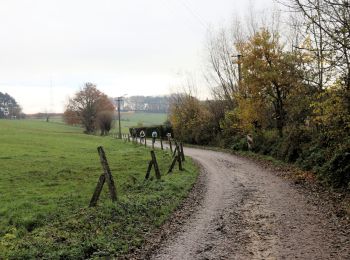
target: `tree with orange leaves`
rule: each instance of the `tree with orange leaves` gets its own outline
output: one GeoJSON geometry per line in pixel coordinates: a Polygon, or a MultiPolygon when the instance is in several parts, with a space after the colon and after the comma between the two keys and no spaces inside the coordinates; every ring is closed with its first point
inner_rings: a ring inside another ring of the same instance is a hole
{"type": "MultiPolygon", "coordinates": [[[[64,119],[66,123],[70,124],[74,124],[81,123],[85,128],[85,133],[92,134],[90,133],[95,133],[99,126],[98,121],[99,123],[98,116],[104,112],[108,112],[113,113],[115,109],[114,105],[108,98],[105,94],[98,90],[94,84],[90,83],[86,83],[83,89],[76,93],[74,97],[70,99],[66,107],[64,114],[64,119]]],[[[100,129],[104,132],[107,129],[100,129]]]]}

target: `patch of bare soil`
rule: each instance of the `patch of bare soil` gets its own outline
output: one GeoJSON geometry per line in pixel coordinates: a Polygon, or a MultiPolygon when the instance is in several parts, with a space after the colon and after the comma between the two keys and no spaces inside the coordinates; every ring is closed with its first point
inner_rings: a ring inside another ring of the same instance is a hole
{"type": "Polygon", "coordinates": [[[348,215],[338,213],[336,200],[327,198],[327,193],[312,187],[306,187],[298,181],[288,179],[283,171],[275,170],[247,159],[225,153],[207,150],[186,148],[185,153],[195,159],[202,166],[202,172],[197,183],[190,196],[168,222],[150,237],[144,247],[126,258],[143,259],[297,259],[350,259],[350,228],[348,215]]]}

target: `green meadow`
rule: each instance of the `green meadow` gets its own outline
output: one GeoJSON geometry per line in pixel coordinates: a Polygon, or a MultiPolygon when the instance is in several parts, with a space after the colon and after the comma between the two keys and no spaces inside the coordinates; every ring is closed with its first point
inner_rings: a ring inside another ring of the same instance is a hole
{"type": "MultiPolygon", "coordinates": [[[[139,112],[135,112],[131,111],[133,112],[121,112],[121,127],[122,133],[126,133],[125,134],[129,133],[129,128],[133,127],[142,126],[162,125],[167,119],[168,115],[165,113],[157,113],[139,112]]],[[[54,115],[56,116],[51,116],[49,120],[52,123],[63,123],[63,118],[59,115],[54,115]]],[[[111,130],[111,133],[118,133],[118,120],[116,120],[112,123],[114,123],[114,129],[111,130]]],[[[44,117],[43,119],[36,119],[41,121],[45,121],[44,117]]]]}
{"type": "Polygon", "coordinates": [[[83,134],[81,128],[67,126],[61,123],[32,120],[0,120],[0,259],[13,258],[52,258],[81,259],[93,257],[114,256],[118,257],[141,245],[147,234],[164,222],[187,194],[196,179],[198,171],[190,159],[186,160],[185,171],[181,172],[175,170],[174,174],[165,175],[172,159],[168,151],[157,150],[156,154],[162,175],[160,182],[154,179],[145,182],[144,178],[150,156],[150,148],[106,137],[102,137],[83,134]],[[102,172],[97,151],[97,146],[103,146],[116,184],[118,200],[115,204],[110,201],[106,183],[97,206],[89,209],[88,205],[99,176],[102,172]]]}
{"type": "MultiPolygon", "coordinates": [[[[122,112],[121,115],[121,121],[122,133],[129,133],[129,128],[139,126],[143,126],[162,125],[167,119],[167,114],[163,113],[156,113],[134,112],[122,112]]],[[[115,131],[118,131],[118,122],[119,121],[115,122],[115,131]]]]}

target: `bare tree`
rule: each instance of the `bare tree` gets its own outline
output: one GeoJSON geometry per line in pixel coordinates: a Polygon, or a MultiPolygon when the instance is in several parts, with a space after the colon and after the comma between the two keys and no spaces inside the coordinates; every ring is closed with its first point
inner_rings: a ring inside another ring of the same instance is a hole
{"type": "Polygon", "coordinates": [[[233,57],[236,52],[234,46],[235,43],[229,35],[228,32],[223,29],[222,28],[219,32],[211,34],[208,43],[209,69],[207,73],[206,77],[210,84],[215,86],[212,89],[214,96],[218,98],[218,99],[227,100],[230,107],[234,106],[234,94],[238,89],[238,71],[237,64],[233,57]]]}
{"type": "Polygon", "coordinates": [[[240,85],[241,75],[239,70],[241,63],[240,58],[241,56],[239,51],[247,40],[255,34],[261,27],[268,28],[271,33],[273,38],[279,37],[280,23],[280,12],[276,9],[264,14],[265,13],[258,14],[251,3],[250,11],[243,22],[239,17],[236,17],[228,29],[222,28],[217,31],[213,31],[209,34],[209,38],[207,44],[209,67],[205,76],[207,80],[212,87],[212,92],[215,98],[219,100],[225,100],[229,109],[235,108],[235,95],[240,89],[240,85]]]}
{"type": "Polygon", "coordinates": [[[338,80],[342,82],[344,93],[344,100],[350,114],[350,21],[350,0],[291,0],[291,7],[295,10],[301,12],[304,16],[314,37],[313,42],[316,47],[314,51],[318,58],[317,68],[319,73],[317,78],[318,82],[318,85],[322,87],[327,78],[324,78],[325,69],[325,60],[332,68],[332,76],[333,81],[338,80]],[[328,51],[329,55],[325,55],[328,51]]]}

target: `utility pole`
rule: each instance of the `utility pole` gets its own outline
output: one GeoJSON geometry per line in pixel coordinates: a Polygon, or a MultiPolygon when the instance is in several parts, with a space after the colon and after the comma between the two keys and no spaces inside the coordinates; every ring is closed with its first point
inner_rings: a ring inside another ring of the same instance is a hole
{"type": "Polygon", "coordinates": [[[118,136],[120,140],[122,138],[121,135],[121,123],[120,108],[120,102],[123,101],[123,97],[119,97],[115,100],[117,101],[118,115],[119,128],[119,132],[118,136]]]}
{"type": "Polygon", "coordinates": [[[240,54],[238,54],[237,57],[238,61],[237,59],[238,67],[238,73],[239,81],[239,85],[241,85],[242,79],[241,64],[241,59],[242,55],[240,54]]]}
{"type": "Polygon", "coordinates": [[[240,54],[236,54],[238,55],[231,55],[231,57],[237,57],[238,71],[238,85],[240,86],[242,81],[242,77],[241,62],[241,58],[244,57],[240,54]]]}

